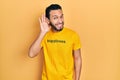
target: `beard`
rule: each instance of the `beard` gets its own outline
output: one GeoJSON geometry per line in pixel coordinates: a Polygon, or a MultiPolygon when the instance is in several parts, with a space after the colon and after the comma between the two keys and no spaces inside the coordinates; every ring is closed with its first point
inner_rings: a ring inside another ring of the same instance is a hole
{"type": "Polygon", "coordinates": [[[62,28],[58,29],[57,28],[51,21],[50,24],[50,25],[53,30],[58,31],[62,31],[63,29],[64,22],[58,24],[62,24],[62,28]]]}

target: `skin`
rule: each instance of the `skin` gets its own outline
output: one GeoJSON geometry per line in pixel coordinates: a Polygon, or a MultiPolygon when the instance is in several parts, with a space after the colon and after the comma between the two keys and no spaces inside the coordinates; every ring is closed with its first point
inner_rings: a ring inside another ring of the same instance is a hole
{"type": "Polygon", "coordinates": [[[64,23],[64,19],[63,15],[62,10],[58,9],[60,10],[52,10],[50,13],[50,18],[49,22],[51,27],[54,32],[58,32],[62,30],[63,28],[64,23]]]}
{"type": "MultiPolygon", "coordinates": [[[[40,26],[40,30],[41,30],[36,40],[34,41],[29,50],[29,54],[28,52],[29,57],[33,58],[34,57],[37,55],[38,55],[38,54],[42,49],[42,47],[40,45],[42,40],[46,34],[51,28],[53,32],[57,32],[61,31],[64,27],[63,28],[64,24],[64,18],[62,10],[58,9],[59,10],[51,10],[50,13],[50,19],[46,18],[45,15],[41,15],[43,16],[40,18],[39,17],[40,26]]],[[[81,51],[79,48],[78,50],[74,50],[73,52],[74,62],[74,72],[75,72],[74,76],[74,80],[79,80],[80,78],[81,69],[82,63],[81,55],[81,51]]]]}

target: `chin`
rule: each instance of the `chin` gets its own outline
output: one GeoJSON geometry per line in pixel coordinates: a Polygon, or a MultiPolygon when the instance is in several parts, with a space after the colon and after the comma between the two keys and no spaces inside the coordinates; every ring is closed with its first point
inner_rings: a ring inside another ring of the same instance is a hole
{"type": "Polygon", "coordinates": [[[62,28],[56,30],[58,31],[62,31],[63,30],[63,26],[62,28]]]}

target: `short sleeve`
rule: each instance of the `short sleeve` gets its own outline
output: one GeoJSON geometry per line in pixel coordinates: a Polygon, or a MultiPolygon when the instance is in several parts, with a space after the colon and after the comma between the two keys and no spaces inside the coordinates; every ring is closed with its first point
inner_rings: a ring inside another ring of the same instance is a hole
{"type": "Polygon", "coordinates": [[[81,44],[79,35],[76,33],[73,35],[73,50],[76,50],[81,48],[81,44]]]}

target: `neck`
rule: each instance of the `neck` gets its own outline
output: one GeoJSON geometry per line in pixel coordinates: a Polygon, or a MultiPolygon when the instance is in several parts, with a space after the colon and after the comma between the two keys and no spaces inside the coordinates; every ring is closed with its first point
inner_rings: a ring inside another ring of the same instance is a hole
{"type": "Polygon", "coordinates": [[[51,28],[52,32],[57,33],[58,32],[60,32],[64,29],[60,30],[56,30],[53,28],[51,28]]]}

